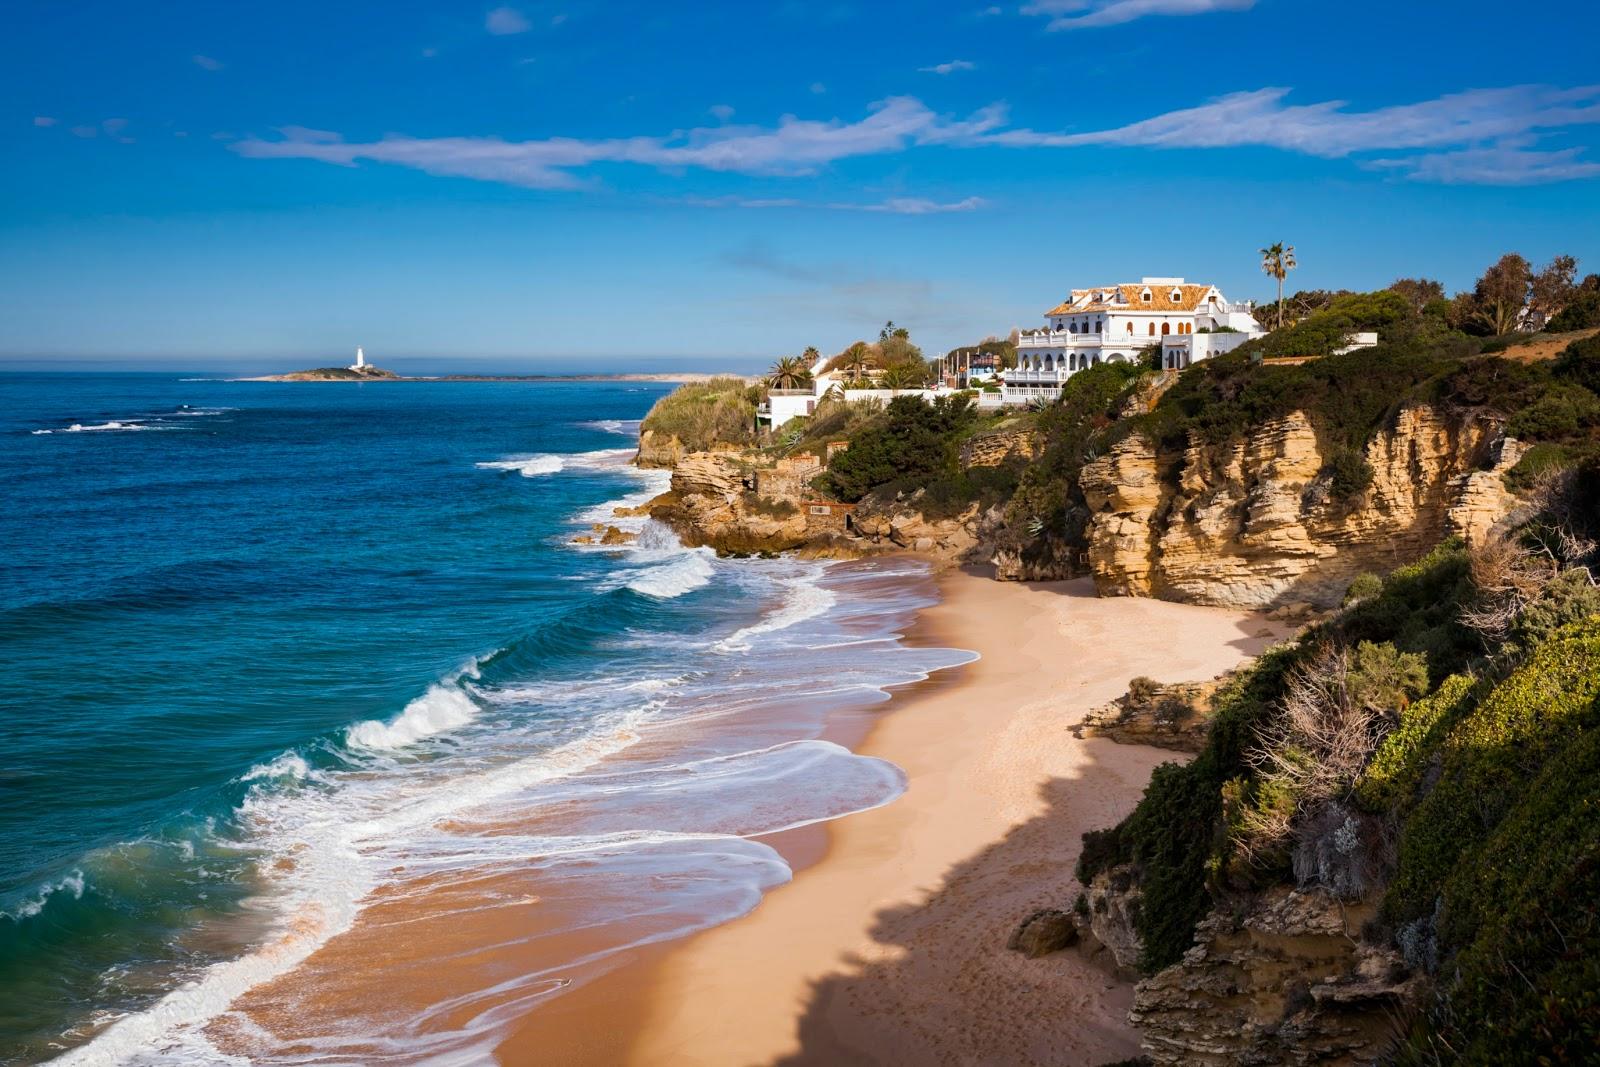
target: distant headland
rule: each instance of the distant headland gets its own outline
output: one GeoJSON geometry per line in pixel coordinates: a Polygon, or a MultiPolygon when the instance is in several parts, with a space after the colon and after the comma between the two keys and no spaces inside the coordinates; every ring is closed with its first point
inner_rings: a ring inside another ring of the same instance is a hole
{"type": "Polygon", "coordinates": [[[417,382],[560,381],[620,381],[682,383],[707,381],[717,376],[705,373],[631,373],[576,375],[466,375],[404,376],[392,371],[374,366],[366,361],[363,348],[358,347],[353,364],[342,367],[324,367],[278,374],[235,379],[241,381],[300,382],[353,382],[376,381],[417,382]]]}
{"type": "Polygon", "coordinates": [[[401,375],[385,369],[369,366],[361,371],[340,367],[318,368],[280,374],[231,379],[236,381],[261,382],[551,382],[614,381],[657,383],[680,383],[703,382],[726,376],[700,372],[662,373],[629,373],[574,375],[485,375],[462,374],[423,376],[401,375]]]}

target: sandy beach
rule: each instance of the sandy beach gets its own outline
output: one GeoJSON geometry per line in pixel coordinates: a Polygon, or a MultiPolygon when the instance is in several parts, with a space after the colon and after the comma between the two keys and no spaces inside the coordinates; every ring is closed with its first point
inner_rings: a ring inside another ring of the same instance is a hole
{"type": "Polygon", "coordinates": [[[1096,1064],[1137,1054],[1137,1039],[1125,1020],[1132,989],[1071,950],[1032,961],[1004,948],[1017,922],[1036,907],[1069,907],[1078,890],[1072,872],[1083,831],[1111,825],[1133,807],[1152,770],[1173,753],[1072,736],[1071,728],[1088,709],[1119,696],[1137,674],[1168,681],[1210,678],[1288,634],[1290,626],[1247,613],[1125,598],[1098,599],[1087,581],[1041,585],[1007,584],[956,571],[942,579],[943,601],[920,618],[915,640],[975,649],[983,658],[895,697],[858,747],[900,765],[910,778],[906,794],[885,807],[853,815],[777,844],[799,872],[744,918],[672,945],[532,1012],[497,1052],[503,1063],[764,1064],[1096,1064]]]}

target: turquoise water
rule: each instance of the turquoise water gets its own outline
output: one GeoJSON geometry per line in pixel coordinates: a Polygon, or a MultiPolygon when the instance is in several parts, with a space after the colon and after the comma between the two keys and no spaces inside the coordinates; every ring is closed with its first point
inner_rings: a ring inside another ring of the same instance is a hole
{"type": "MultiPolygon", "coordinates": [[[[606,924],[635,920],[613,947],[621,955],[639,931],[670,937],[744,912],[789,871],[757,834],[885,803],[902,787],[898,770],[815,739],[827,714],[967,657],[947,650],[908,648],[894,637],[930,593],[914,564],[837,567],[794,561],[719,561],[642,519],[613,519],[612,505],[639,502],[665,487],[664,475],[628,467],[637,420],[667,387],[624,383],[283,384],[180,380],[172,376],[0,375],[0,543],[6,546],[0,594],[0,1060],[42,1061],[70,1049],[76,1062],[223,1062],[206,1028],[243,992],[286,971],[358,922],[371,894],[422,868],[441,878],[529,869],[605,887],[606,924]],[[567,542],[599,519],[635,529],[640,543],[623,550],[582,550],[567,542]],[[559,808],[560,832],[503,827],[559,808]],[[459,828],[501,819],[493,836],[459,828]]],[[[488,993],[469,1023],[387,1019],[315,1035],[320,1055],[373,1060],[479,1054],[510,1016],[563,984],[545,973],[488,993]],[[393,1026],[382,1056],[362,1042],[393,1026]]],[[[278,1058],[273,1040],[259,1034],[242,1054],[254,1062],[278,1058]]]]}

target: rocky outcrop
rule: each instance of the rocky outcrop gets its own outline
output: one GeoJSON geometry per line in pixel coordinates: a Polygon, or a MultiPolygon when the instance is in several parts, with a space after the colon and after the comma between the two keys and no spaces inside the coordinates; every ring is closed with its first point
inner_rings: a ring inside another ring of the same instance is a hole
{"type": "Polygon", "coordinates": [[[1080,485],[1092,514],[1087,559],[1101,593],[1114,592],[1132,595],[1152,594],[1160,514],[1170,495],[1163,483],[1154,446],[1142,436],[1134,434],[1117,443],[1106,455],[1085,465],[1080,475],[1080,485]]]}
{"type": "Polygon", "coordinates": [[[1133,866],[1124,864],[1097,874],[1085,889],[1082,904],[1075,913],[1080,935],[1080,948],[1087,956],[1124,980],[1133,980],[1138,976],[1143,946],[1136,924],[1143,897],[1133,866]]]}
{"type": "Polygon", "coordinates": [[[1421,556],[1450,531],[1478,535],[1510,507],[1509,494],[1501,495],[1499,474],[1514,449],[1496,448],[1497,430],[1489,423],[1449,423],[1427,405],[1402,409],[1393,425],[1369,443],[1360,459],[1370,478],[1365,488],[1342,500],[1334,494],[1333,452],[1320,443],[1308,418],[1299,411],[1261,426],[1243,440],[1221,448],[1194,442],[1180,455],[1163,457],[1143,435],[1131,435],[1084,468],[1079,481],[1090,509],[1088,562],[1102,594],[1159,596],[1188,602],[1253,608],[1337,605],[1352,578],[1365,571],[1382,572],[1421,556]]]}
{"type": "Polygon", "coordinates": [[[920,493],[886,501],[872,500],[864,501],[853,518],[853,530],[856,536],[871,545],[889,549],[898,548],[933,554],[947,560],[956,561],[971,559],[986,535],[998,520],[997,516],[980,512],[976,504],[949,518],[928,518],[919,507],[920,493]]]}
{"type": "Polygon", "coordinates": [[[614,546],[630,544],[636,541],[637,535],[633,532],[623,530],[613,525],[597,523],[592,526],[593,533],[574,537],[572,543],[576,544],[614,546]]]}
{"type": "Polygon", "coordinates": [[[1213,714],[1212,697],[1234,672],[1229,672],[1213,680],[1200,682],[1158,683],[1146,678],[1133,679],[1127,694],[1116,700],[1091,710],[1073,730],[1079,736],[1098,736],[1126,744],[1141,744],[1187,752],[1199,752],[1205,743],[1213,714]]]}
{"type": "Polygon", "coordinates": [[[1487,468],[1459,475],[1452,485],[1454,500],[1446,516],[1447,531],[1461,535],[1470,543],[1479,541],[1486,537],[1517,507],[1518,501],[1506,486],[1505,476],[1527,452],[1526,446],[1512,438],[1503,438],[1491,444],[1487,468]]]}
{"type": "Polygon", "coordinates": [[[669,492],[649,503],[650,516],[670,526],[687,545],[711,547],[725,553],[777,552],[800,547],[808,543],[807,511],[794,501],[763,498],[755,492],[753,474],[745,468],[737,453],[699,452],[682,457],[673,468],[669,492]]]}
{"type": "Polygon", "coordinates": [[[998,467],[1009,461],[1016,460],[1030,461],[1036,458],[1042,449],[1042,437],[1037,431],[1030,429],[1020,430],[1003,430],[975,435],[961,445],[960,462],[964,468],[981,467],[998,467]]]}
{"type": "Polygon", "coordinates": [[[996,578],[1002,581],[1058,581],[1079,577],[1086,573],[1082,562],[1083,554],[1061,538],[1047,534],[1022,545],[1006,543],[997,546],[990,552],[996,578]]]}
{"type": "Polygon", "coordinates": [[[1217,907],[1196,927],[1196,942],[1182,961],[1137,984],[1130,1020],[1140,1029],[1144,1049],[1154,1064],[1189,1065],[1293,1064],[1350,1065],[1372,1063],[1389,1044],[1420,989],[1396,953],[1360,941],[1360,928],[1373,912],[1370,906],[1344,904],[1323,892],[1276,889],[1254,898],[1245,906],[1217,907]]]}
{"type": "Polygon", "coordinates": [[[636,465],[643,468],[671,469],[689,453],[676,436],[646,429],[641,433],[638,451],[635,461],[636,465]]]}
{"type": "Polygon", "coordinates": [[[1070,947],[1079,941],[1079,931],[1073,916],[1057,909],[1040,909],[1031,914],[1020,924],[1009,940],[1007,949],[1021,953],[1028,958],[1037,958],[1070,947]]]}

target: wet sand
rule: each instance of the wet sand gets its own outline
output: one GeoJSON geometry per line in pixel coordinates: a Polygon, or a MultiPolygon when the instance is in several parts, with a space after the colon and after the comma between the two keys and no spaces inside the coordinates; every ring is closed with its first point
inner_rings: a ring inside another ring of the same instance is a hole
{"type": "Polygon", "coordinates": [[[1137,1041],[1125,1018],[1132,990],[1071,951],[1029,961],[1003,947],[1016,923],[1038,906],[1069,907],[1079,890],[1072,873],[1083,831],[1109,826],[1131,810],[1155,766],[1174,757],[1166,751],[1073,737],[1070,729],[1086,711],[1121,694],[1137,674],[1173,681],[1209,678],[1263,649],[1290,629],[1248,613],[1126,598],[1098,599],[1087,582],[1019,586],[954,572],[942,580],[943,601],[920,618],[914,641],[978,650],[983,659],[903,691],[881,711],[838,728],[866,736],[855,748],[898,764],[910,777],[907,793],[889,805],[771,840],[798,871],[793,881],[772,891],[750,915],[684,940],[652,947],[628,964],[529,1012],[496,1051],[505,1064],[751,1065],[756,1064],[1096,1064],[1137,1054],[1137,1041]]]}

